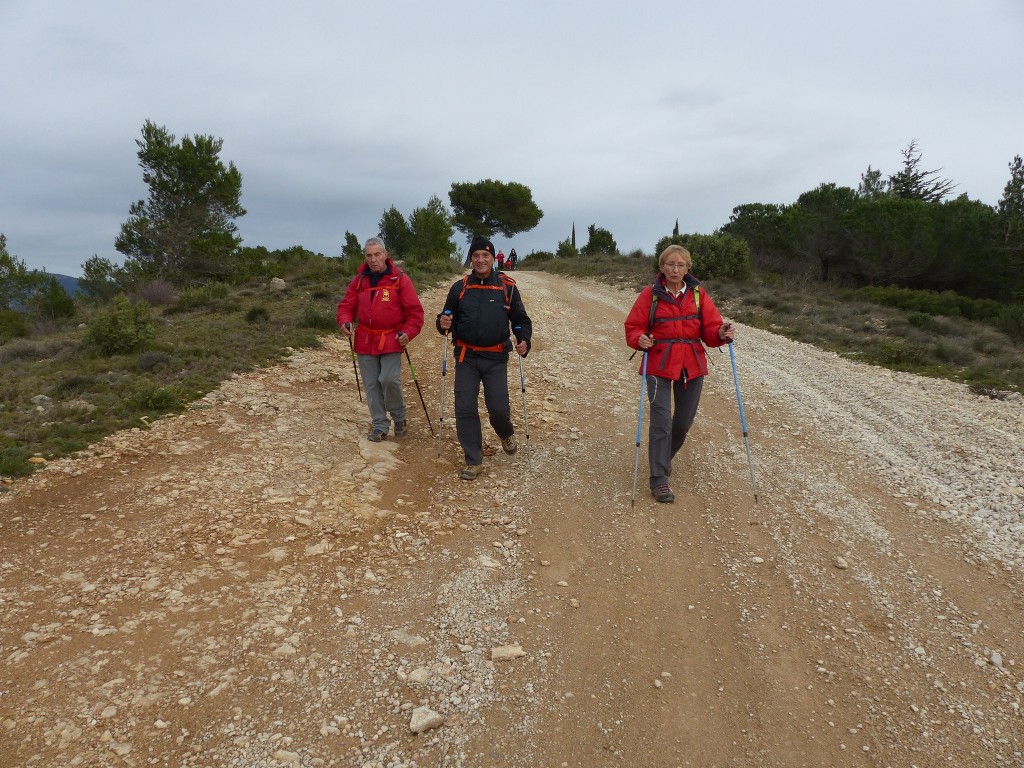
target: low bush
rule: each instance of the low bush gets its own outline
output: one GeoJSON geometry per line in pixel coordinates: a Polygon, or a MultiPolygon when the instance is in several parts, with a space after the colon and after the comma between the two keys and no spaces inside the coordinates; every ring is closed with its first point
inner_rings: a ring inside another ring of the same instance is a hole
{"type": "Polygon", "coordinates": [[[110,355],[134,352],[145,348],[153,342],[156,332],[148,304],[140,302],[133,305],[125,295],[119,295],[106,307],[96,312],[90,324],[85,337],[86,344],[105,355],[110,355]]]}
{"type": "Polygon", "coordinates": [[[0,310],[0,343],[10,339],[24,337],[29,334],[29,327],[25,315],[13,310],[7,309],[5,310],[0,310]]]}
{"type": "Polygon", "coordinates": [[[297,321],[299,327],[318,329],[328,331],[333,331],[337,330],[337,324],[336,315],[312,303],[308,303],[302,308],[297,321]]]}
{"type": "Polygon", "coordinates": [[[152,306],[160,306],[173,304],[178,296],[178,288],[168,280],[160,279],[156,279],[137,285],[131,297],[137,302],[142,300],[152,306]]]}
{"type": "Polygon", "coordinates": [[[996,319],[995,325],[1012,340],[1015,345],[1024,346],[1024,303],[1020,303],[1003,307],[996,319]]]}
{"type": "Polygon", "coordinates": [[[250,324],[269,322],[270,317],[269,312],[265,306],[261,305],[257,305],[250,308],[245,314],[245,321],[250,324]]]}
{"type": "Polygon", "coordinates": [[[223,282],[212,282],[184,289],[178,294],[176,302],[177,309],[182,310],[213,306],[227,298],[231,292],[231,286],[223,282]]]}
{"type": "Polygon", "coordinates": [[[15,446],[15,447],[0,449],[0,476],[18,477],[28,475],[32,473],[32,465],[28,464],[28,460],[32,454],[24,448],[15,446]]]}
{"type": "Polygon", "coordinates": [[[1006,306],[997,301],[989,299],[978,299],[965,296],[949,291],[938,292],[927,290],[919,290],[894,286],[866,286],[851,292],[854,298],[883,306],[932,315],[943,315],[960,316],[977,321],[994,321],[1006,306]]]}
{"type": "Polygon", "coordinates": [[[170,356],[167,352],[154,350],[141,353],[136,359],[136,365],[139,370],[147,372],[152,371],[161,365],[165,365],[170,361],[170,356]]]}
{"type": "Polygon", "coordinates": [[[179,412],[184,408],[182,392],[174,387],[157,387],[145,386],[134,393],[129,397],[130,401],[140,409],[146,411],[158,413],[179,412]]]}

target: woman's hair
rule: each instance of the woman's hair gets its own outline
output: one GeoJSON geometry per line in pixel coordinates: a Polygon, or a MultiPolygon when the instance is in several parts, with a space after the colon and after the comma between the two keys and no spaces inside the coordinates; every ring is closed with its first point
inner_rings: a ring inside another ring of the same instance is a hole
{"type": "Polygon", "coordinates": [[[689,251],[681,245],[673,244],[665,248],[659,256],[659,269],[663,267],[667,259],[671,255],[680,255],[687,264],[687,272],[692,268],[692,257],[689,251]]]}

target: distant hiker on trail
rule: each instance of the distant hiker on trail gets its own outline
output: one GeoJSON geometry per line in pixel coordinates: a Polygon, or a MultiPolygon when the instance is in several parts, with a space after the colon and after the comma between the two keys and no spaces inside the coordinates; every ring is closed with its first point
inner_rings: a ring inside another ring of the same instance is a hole
{"type": "Polygon", "coordinates": [[[509,268],[512,272],[516,269],[516,265],[518,260],[517,254],[515,248],[512,248],[506,260],[509,268]]]}
{"type": "Polygon", "coordinates": [[[531,347],[532,325],[515,282],[494,270],[495,254],[492,242],[477,235],[469,247],[470,274],[451,285],[442,313],[437,316],[436,326],[439,333],[452,332],[456,364],[454,391],[457,436],[465,455],[466,466],[460,472],[460,479],[474,480],[482,470],[483,443],[478,401],[481,382],[490,424],[500,439],[504,453],[512,455],[518,450],[512,422],[507,373],[509,354],[513,349],[522,357],[526,357],[531,347]],[[511,332],[516,340],[514,347],[509,337],[511,332]]]}
{"type": "Polygon", "coordinates": [[[690,271],[692,264],[691,254],[680,245],[670,245],[659,256],[659,272],[652,285],[643,289],[625,320],[625,334],[627,345],[646,354],[646,385],[650,408],[649,444],[648,449],[651,493],[659,503],[672,503],[675,497],[668,485],[672,459],[682,446],[696,415],[704,377],[708,373],[705,346],[718,347],[735,338],[733,325],[724,322],[714,303],[690,271]]]}
{"type": "Polygon", "coordinates": [[[499,250],[497,257],[498,269],[501,270],[505,268],[506,258],[505,254],[499,250]]]}
{"type": "Polygon", "coordinates": [[[389,257],[382,239],[375,237],[367,240],[364,247],[365,262],[348,286],[337,310],[337,321],[343,332],[354,340],[354,350],[358,360],[359,372],[365,386],[367,403],[372,423],[367,439],[378,443],[386,438],[390,425],[387,415],[389,411],[394,422],[394,435],[401,436],[407,432],[406,408],[401,381],[402,353],[408,343],[420,333],[424,320],[424,311],[411,279],[389,257]]]}

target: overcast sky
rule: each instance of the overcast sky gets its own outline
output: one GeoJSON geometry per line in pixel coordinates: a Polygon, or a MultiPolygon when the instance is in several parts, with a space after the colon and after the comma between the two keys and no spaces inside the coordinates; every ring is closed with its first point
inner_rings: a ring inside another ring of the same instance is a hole
{"type": "Polygon", "coordinates": [[[0,0],[0,226],[11,252],[32,268],[74,275],[93,253],[121,262],[113,244],[132,202],[147,197],[134,144],[147,118],[177,135],[209,134],[223,139],[222,160],[234,162],[243,175],[241,234],[246,245],[283,248],[295,245],[337,256],[347,229],[365,241],[392,204],[406,216],[436,194],[447,204],[451,183],[489,178],[526,184],[545,215],[536,229],[495,245],[518,253],[553,249],[575,223],[578,246],[592,223],[612,231],[621,251],[652,248],[679,221],[680,231],[709,233],[727,222],[733,206],[750,202],[789,203],[824,181],[855,187],[869,164],[887,175],[899,169],[902,148],[916,138],[925,169],[939,169],[970,197],[995,206],[1009,177],[1008,163],[1024,149],[1024,3],[1019,0],[806,0],[524,1],[448,0],[135,1],[0,0]]]}

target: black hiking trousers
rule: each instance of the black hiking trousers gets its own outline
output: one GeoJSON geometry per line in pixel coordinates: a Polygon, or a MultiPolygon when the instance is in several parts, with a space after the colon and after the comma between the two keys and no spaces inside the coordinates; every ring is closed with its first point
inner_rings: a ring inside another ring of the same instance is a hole
{"type": "Polygon", "coordinates": [[[482,432],[478,401],[481,384],[484,390],[484,398],[490,424],[499,437],[504,440],[514,434],[514,427],[512,423],[508,382],[508,358],[498,359],[482,356],[468,349],[464,360],[456,363],[454,394],[457,437],[464,452],[467,465],[479,465],[483,463],[482,442],[482,432]]]}

